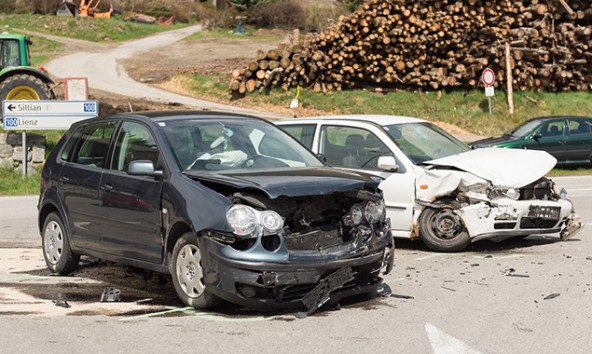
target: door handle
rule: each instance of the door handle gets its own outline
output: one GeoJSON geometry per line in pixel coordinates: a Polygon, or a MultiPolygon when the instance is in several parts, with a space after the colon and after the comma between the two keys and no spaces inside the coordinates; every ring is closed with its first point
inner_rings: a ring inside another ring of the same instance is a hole
{"type": "Polygon", "coordinates": [[[107,193],[111,192],[113,190],[113,186],[110,184],[106,184],[102,186],[101,185],[101,190],[107,193]]]}
{"type": "Polygon", "coordinates": [[[60,181],[62,182],[66,182],[66,183],[70,181],[69,177],[67,175],[63,175],[60,177],[60,181]]]}

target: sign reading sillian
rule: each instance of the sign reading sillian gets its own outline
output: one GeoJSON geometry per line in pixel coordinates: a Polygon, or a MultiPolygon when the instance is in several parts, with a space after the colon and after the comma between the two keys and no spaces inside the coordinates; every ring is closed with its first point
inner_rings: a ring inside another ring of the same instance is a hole
{"type": "Polygon", "coordinates": [[[84,101],[67,101],[45,100],[7,100],[2,103],[3,124],[3,128],[9,130],[57,130],[68,129],[70,125],[80,120],[86,119],[98,116],[98,101],[94,100],[84,101]]]}

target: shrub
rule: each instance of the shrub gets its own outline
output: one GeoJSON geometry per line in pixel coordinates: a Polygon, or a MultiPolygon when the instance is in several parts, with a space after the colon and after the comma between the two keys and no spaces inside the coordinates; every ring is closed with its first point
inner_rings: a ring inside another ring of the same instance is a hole
{"type": "Polygon", "coordinates": [[[286,0],[288,1],[272,2],[263,2],[253,7],[249,12],[247,22],[258,27],[267,28],[283,28],[290,29],[297,28],[304,29],[306,26],[306,15],[299,1],[293,0],[286,0]]]}

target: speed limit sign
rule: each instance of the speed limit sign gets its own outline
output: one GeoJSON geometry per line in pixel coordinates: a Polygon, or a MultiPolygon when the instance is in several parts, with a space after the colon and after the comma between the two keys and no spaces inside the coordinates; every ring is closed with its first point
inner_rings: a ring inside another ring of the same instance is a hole
{"type": "Polygon", "coordinates": [[[487,68],[483,71],[482,76],[482,82],[483,82],[485,86],[491,86],[494,84],[495,80],[495,75],[494,71],[490,68],[487,68]]]}

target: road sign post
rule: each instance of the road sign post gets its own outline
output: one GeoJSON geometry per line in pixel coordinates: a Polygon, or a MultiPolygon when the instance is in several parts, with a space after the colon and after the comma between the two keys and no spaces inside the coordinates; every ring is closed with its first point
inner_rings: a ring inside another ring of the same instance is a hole
{"type": "Polygon", "coordinates": [[[494,89],[493,85],[495,81],[495,75],[494,71],[490,68],[486,68],[482,73],[482,81],[485,86],[485,93],[488,100],[489,113],[491,116],[492,112],[492,108],[491,99],[494,95],[494,89]]]}
{"type": "Polygon", "coordinates": [[[27,161],[26,130],[65,130],[69,128],[71,124],[77,121],[98,116],[98,101],[94,100],[86,101],[66,101],[44,100],[6,100],[2,102],[3,128],[6,130],[22,130],[23,164],[23,176],[27,176],[27,161]]]}

